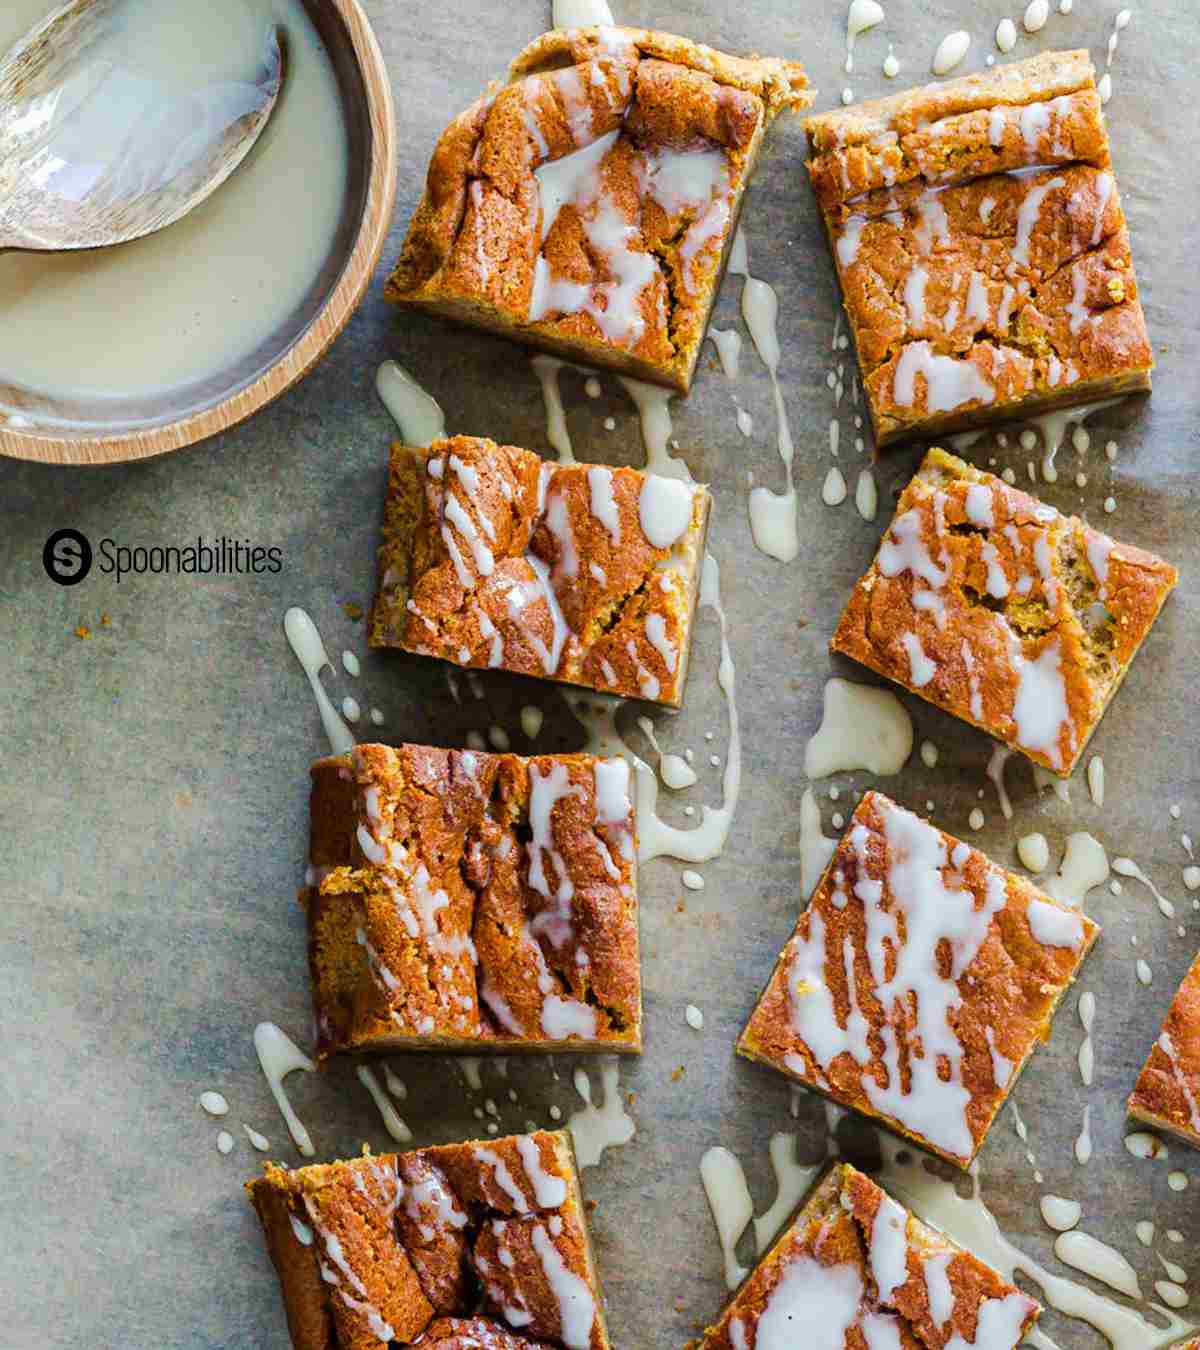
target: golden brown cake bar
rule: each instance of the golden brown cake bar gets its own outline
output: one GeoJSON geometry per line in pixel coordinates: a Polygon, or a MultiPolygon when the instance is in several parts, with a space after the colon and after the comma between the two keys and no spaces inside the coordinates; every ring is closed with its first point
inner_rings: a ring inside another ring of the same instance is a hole
{"type": "Polygon", "coordinates": [[[1200,957],[1196,958],[1177,991],[1162,1025],[1161,1032],[1140,1074],[1128,1104],[1129,1115],[1154,1128],[1169,1132],[1195,1148],[1200,1148],[1200,957]]]}
{"type": "Polygon", "coordinates": [[[701,1341],[699,1350],[738,1350],[811,1344],[916,1350],[935,1347],[986,1346],[988,1350],[1014,1350],[1041,1314],[1039,1304],[981,1261],[917,1218],[851,1165],[840,1162],[825,1175],[788,1228],[760,1262],[701,1341]]]}
{"type": "Polygon", "coordinates": [[[941,434],[982,423],[1149,388],[1153,363],[1091,60],[1081,51],[1048,52],[1020,62],[807,119],[809,170],[827,228],[877,443],[941,434]]]}
{"type": "Polygon", "coordinates": [[[454,121],[440,139],[399,261],[387,287],[387,297],[581,361],[686,391],[690,385],[716,291],[766,129],[779,110],[808,104],[802,67],[777,59],[739,59],[672,35],[636,29],[607,27],[549,31],[516,58],[506,85],[496,86],[454,121]]]}
{"type": "Polygon", "coordinates": [[[1100,930],[1087,916],[1051,900],[1028,881],[1005,871],[969,845],[940,831],[875,791],[865,793],[738,1042],[738,1052],[866,1115],[959,1167],[968,1167],[1035,1045],[1049,1036],[1053,1014],[1100,930]]]}
{"type": "Polygon", "coordinates": [[[370,644],[378,648],[396,647],[468,667],[501,669],[678,707],[683,699],[710,505],[707,488],[628,468],[550,463],[523,449],[462,436],[435,442],[428,450],[393,447],[379,563],[379,587],[370,620],[370,644]]]}
{"type": "Polygon", "coordinates": [[[1111,539],[1076,517],[1065,516],[997,478],[934,447],[904,491],[872,566],[856,585],[834,633],[830,648],[867,666],[1064,777],[1070,775],[1178,578],[1173,566],[1140,549],[1111,539]]]}
{"type": "Polygon", "coordinates": [[[246,1184],[278,1275],[294,1350],[378,1350],[381,1345],[436,1347],[440,1350],[608,1350],[602,1299],[590,1245],[574,1161],[566,1132],[539,1132],[290,1169],[267,1163],[264,1176],[246,1184]]]}
{"type": "Polygon", "coordinates": [[[306,908],[318,1057],[342,1051],[639,1051],[642,1043],[635,825],[627,761],[580,754],[531,757],[405,746],[359,745],[348,756],[323,759],[312,768],[310,867],[302,902],[306,908]]]}

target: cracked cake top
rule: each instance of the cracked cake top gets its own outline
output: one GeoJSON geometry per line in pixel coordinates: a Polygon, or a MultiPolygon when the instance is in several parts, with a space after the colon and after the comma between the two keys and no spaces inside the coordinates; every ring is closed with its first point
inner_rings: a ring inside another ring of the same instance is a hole
{"type": "Polygon", "coordinates": [[[828,228],[878,444],[910,434],[953,429],[990,414],[1022,412],[1148,386],[1153,362],[1091,61],[1085,51],[1054,53],[807,119],[809,170],[828,228]]]}
{"type": "Polygon", "coordinates": [[[796,1343],[801,1328],[821,1326],[822,1344],[896,1350],[1013,1350],[1031,1330],[1041,1311],[1038,1303],[984,1263],[906,1210],[867,1176],[845,1163],[835,1165],[805,1203],[792,1226],[782,1235],[735,1296],[716,1325],[708,1330],[699,1350],[767,1350],[796,1343]]]}
{"type": "Polygon", "coordinates": [[[426,1148],[290,1170],[268,1162],[264,1176],[246,1185],[280,1279],[293,1344],[299,1350],[377,1350],[381,1344],[435,1346],[440,1350],[606,1350],[608,1342],[570,1148],[563,1132],[542,1132],[426,1148]]]}
{"type": "Polygon", "coordinates": [[[627,762],[582,755],[523,757],[415,746],[360,745],[347,757],[319,760],[313,768],[310,883],[303,895],[309,918],[311,972],[320,1057],[345,1049],[445,1049],[522,1044],[600,1044],[612,1050],[640,1048],[641,1024],[634,819],[627,762]]]}
{"type": "Polygon", "coordinates": [[[780,109],[806,103],[802,68],[779,59],[739,59],[672,35],[631,28],[602,27],[547,32],[516,58],[507,84],[496,86],[452,123],[440,140],[429,167],[427,184],[386,294],[394,301],[421,305],[594,364],[607,365],[687,390],[741,199],[766,126],[780,109]]]}
{"type": "Polygon", "coordinates": [[[394,447],[379,564],[380,584],[371,619],[371,645],[394,646],[467,666],[499,668],[677,706],[682,700],[709,502],[705,487],[627,468],[545,462],[528,450],[461,436],[435,442],[427,452],[394,447]]]}
{"type": "Polygon", "coordinates": [[[865,793],[738,1043],[739,1052],[793,1077],[845,1106],[863,1111],[961,1168],[969,1165],[1030,1053],[1049,1032],[1052,1015],[1100,930],[1089,918],[1050,899],[1036,887],[876,792],[865,793]]]}
{"type": "Polygon", "coordinates": [[[856,585],[831,641],[831,648],[874,669],[1059,774],[1069,776],[1178,577],[1174,567],[1145,551],[1116,541],[1077,518],[1064,515],[1000,479],[934,447],[904,491],[872,566],[856,585]]]}

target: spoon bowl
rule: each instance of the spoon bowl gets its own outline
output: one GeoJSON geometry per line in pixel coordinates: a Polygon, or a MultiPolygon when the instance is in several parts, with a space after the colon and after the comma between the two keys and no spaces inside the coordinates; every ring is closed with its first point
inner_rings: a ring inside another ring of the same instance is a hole
{"type": "MultiPolygon", "coordinates": [[[[253,347],[219,355],[212,365],[148,389],[58,389],[54,374],[38,382],[0,361],[0,466],[5,455],[53,464],[111,464],[175,451],[228,430],[285,393],[323,357],[361,302],[384,249],[395,198],[397,159],[391,84],[382,53],[359,0],[297,0],[331,69],[337,116],[346,138],[347,173],[335,192],[333,235],[313,259],[304,291],[273,315],[253,347]]],[[[204,242],[209,236],[208,212],[240,204],[236,228],[248,231],[253,260],[261,256],[264,271],[272,266],[272,241],[287,250],[293,224],[280,212],[271,186],[286,172],[291,152],[280,158],[282,146],[293,142],[298,108],[313,116],[320,103],[304,93],[313,83],[307,36],[288,18],[288,76],[276,110],[255,151],[220,193],[176,226],[188,255],[189,276],[206,276],[220,267],[204,242]],[[266,184],[261,209],[245,203],[257,200],[260,181],[266,184]]],[[[161,305],[161,290],[170,286],[178,258],[173,231],[127,245],[136,266],[121,271],[129,286],[112,304],[113,328],[124,328],[137,314],[161,305]],[[140,281],[138,252],[149,247],[171,258],[170,271],[158,266],[152,286],[140,281]]],[[[37,276],[62,292],[57,265],[96,260],[101,269],[127,251],[122,248],[95,253],[7,254],[0,264],[38,264],[37,276]]],[[[53,355],[67,377],[74,376],[79,356],[53,355]]],[[[15,301],[0,285],[0,325],[15,301]]],[[[167,11],[165,0],[142,0],[142,8],[167,11]]],[[[271,9],[292,13],[291,0],[271,0],[271,9]]],[[[0,23],[0,30],[14,37],[24,29],[0,23]]],[[[213,0],[186,2],[211,13],[213,0]]],[[[32,14],[40,0],[25,0],[21,8],[32,14]]],[[[223,34],[214,33],[211,50],[219,50],[223,34]]]]}
{"type": "Polygon", "coordinates": [[[118,13],[120,0],[70,0],[17,43],[0,62],[0,249],[54,251],[100,248],[143,237],[179,220],[223,184],[250,151],[269,120],[283,85],[286,54],[282,29],[273,27],[253,77],[175,84],[137,66],[135,34],[123,53],[118,13]]]}

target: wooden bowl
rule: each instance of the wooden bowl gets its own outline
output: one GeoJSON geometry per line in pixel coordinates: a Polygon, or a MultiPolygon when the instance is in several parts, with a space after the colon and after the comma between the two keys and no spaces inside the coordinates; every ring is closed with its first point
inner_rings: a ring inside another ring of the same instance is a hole
{"type": "Polygon", "coordinates": [[[360,303],[381,255],[394,205],[396,182],[394,107],[383,56],[358,0],[303,0],[332,61],[340,91],[349,147],[349,168],[345,199],[334,241],[322,267],[301,303],[252,353],[212,376],[149,398],[105,400],[103,404],[83,399],[59,400],[7,387],[0,372],[0,405],[20,408],[21,424],[0,420],[0,454],[60,464],[107,464],[151,456],[181,448],[234,426],[285,392],[322,358],[360,303]]]}

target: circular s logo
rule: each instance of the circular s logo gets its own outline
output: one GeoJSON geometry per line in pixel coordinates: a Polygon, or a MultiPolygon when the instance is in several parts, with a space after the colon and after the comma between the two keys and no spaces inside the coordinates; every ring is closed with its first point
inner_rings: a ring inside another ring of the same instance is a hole
{"type": "Polygon", "coordinates": [[[93,559],[93,552],[88,538],[76,529],[67,528],[56,531],[49,536],[43,549],[42,559],[44,568],[50,579],[60,585],[70,587],[82,582],[91,570],[93,559]]]}

